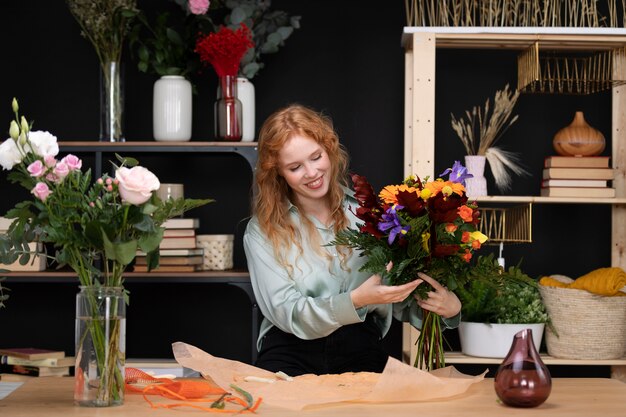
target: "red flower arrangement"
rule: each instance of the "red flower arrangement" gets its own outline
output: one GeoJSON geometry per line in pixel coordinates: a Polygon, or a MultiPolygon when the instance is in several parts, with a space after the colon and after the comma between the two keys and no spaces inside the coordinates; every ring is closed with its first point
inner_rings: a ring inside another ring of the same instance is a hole
{"type": "Polygon", "coordinates": [[[199,37],[196,42],[196,46],[194,51],[200,55],[200,60],[206,65],[211,63],[218,76],[236,76],[238,72],[241,59],[248,49],[254,46],[250,29],[243,22],[239,29],[235,30],[222,26],[216,33],[212,33],[199,37]]]}

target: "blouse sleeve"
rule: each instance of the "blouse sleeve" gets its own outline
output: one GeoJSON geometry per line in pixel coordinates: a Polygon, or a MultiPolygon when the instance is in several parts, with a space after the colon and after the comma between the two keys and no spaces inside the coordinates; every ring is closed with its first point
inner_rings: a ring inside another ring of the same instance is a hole
{"type": "Polygon", "coordinates": [[[284,267],[279,264],[274,255],[272,247],[260,230],[253,218],[248,224],[243,240],[251,280],[255,296],[260,309],[264,316],[273,324],[283,331],[293,334],[302,339],[313,339],[326,336],[344,325],[362,322],[365,317],[365,311],[357,312],[353,305],[348,291],[338,291],[338,293],[319,296],[308,296],[302,293],[295,282],[288,274],[284,267]]]}
{"type": "MultiPolygon", "coordinates": [[[[414,298],[411,296],[404,301],[393,305],[393,314],[395,318],[401,321],[410,323],[414,327],[421,330],[422,322],[422,312],[414,298]]],[[[450,329],[458,327],[461,319],[461,314],[460,312],[456,315],[449,318],[442,318],[442,322],[446,329],[450,329]]]]}

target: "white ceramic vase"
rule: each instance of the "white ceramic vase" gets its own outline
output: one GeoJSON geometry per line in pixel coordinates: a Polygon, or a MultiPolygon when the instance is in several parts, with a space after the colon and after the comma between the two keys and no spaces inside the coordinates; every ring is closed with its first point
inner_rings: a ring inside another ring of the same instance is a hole
{"type": "Polygon", "coordinates": [[[242,141],[246,142],[255,141],[255,89],[250,80],[244,77],[237,77],[237,98],[241,101],[242,107],[242,141]]]}
{"type": "Polygon", "coordinates": [[[541,323],[529,324],[505,324],[485,323],[461,322],[458,329],[462,353],[470,356],[496,358],[504,358],[508,353],[514,337],[516,333],[527,328],[531,329],[536,350],[539,351],[543,335],[545,324],[541,323]]]}
{"type": "Polygon", "coordinates": [[[183,77],[170,75],[171,76],[163,76],[155,82],[153,90],[153,136],[156,141],[190,141],[192,130],[192,92],[191,83],[183,77]]]}
{"type": "Polygon", "coordinates": [[[487,192],[487,186],[486,179],[484,176],[484,172],[486,160],[486,157],[482,155],[465,155],[465,165],[469,173],[473,175],[473,177],[466,180],[466,195],[471,198],[488,195],[487,192]]]}

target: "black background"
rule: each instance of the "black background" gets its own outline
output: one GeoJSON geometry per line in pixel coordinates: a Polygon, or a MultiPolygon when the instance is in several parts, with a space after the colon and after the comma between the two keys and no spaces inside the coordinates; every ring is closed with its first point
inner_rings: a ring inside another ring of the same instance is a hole
{"type": "MultiPolygon", "coordinates": [[[[275,109],[296,101],[331,115],[341,140],[351,155],[351,169],[367,177],[376,188],[403,180],[404,86],[404,52],[400,40],[405,21],[404,2],[367,2],[319,0],[273,1],[272,8],[301,16],[301,26],[277,54],[264,56],[265,67],[255,78],[257,127],[275,109]]],[[[35,122],[34,129],[50,131],[63,141],[99,140],[99,64],[91,43],[80,36],[80,29],[62,0],[0,2],[0,48],[2,55],[0,94],[0,115],[7,124],[2,130],[7,138],[13,96],[18,98],[23,115],[35,122]]],[[[245,294],[232,286],[200,284],[126,284],[131,293],[127,325],[127,357],[171,357],[171,343],[181,340],[218,356],[247,361],[250,356],[250,304],[245,294]]],[[[546,204],[533,206],[532,244],[505,245],[504,255],[509,265],[519,263],[528,275],[562,274],[577,277],[594,269],[610,265],[610,206],[598,205],[546,204]]],[[[241,237],[249,211],[251,172],[245,160],[236,155],[133,155],[157,174],[162,182],[185,182],[186,197],[212,197],[217,202],[189,214],[201,219],[200,233],[235,233],[235,267],[245,268],[241,237]]],[[[480,105],[506,84],[516,86],[516,55],[515,51],[439,50],[436,59],[436,174],[464,156],[464,148],[450,126],[450,113],[458,117],[475,105],[480,105]]],[[[522,95],[514,111],[520,118],[498,142],[506,150],[519,152],[532,176],[514,178],[512,195],[538,195],[544,156],[553,154],[552,136],[571,121],[576,110],[584,111],[587,121],[609,138],[604,155],[610,155],[611,98],[610,91],[587,96],[555,95],[522,95]]],[[[0,314],[0,346],[41,346],[73,352],[75,283],[28,284],[11,280],[11,298],[0,314]]],[[[152,141],[152,86],[157,77],[140,73],[127,51],[124,55],[125,73],[125,132],[127,141],[152,141]]],[[[213,141],[213,103],[218,79],[209,67],[192,78],[199,89],[193,100],[193,141],[213,141]]],[[[16,202],[29,197],[27,192],[9,184],[0,177],[1,209],[6,210],[16,202]]],[[[401,327],[396,322],[387,340],[391,354],[399,356],[401,327]]],[[[139,6],[151,10],[176,6],[164,0],[139,1],[139,6]]],[[[487,168],[489,194],[499,195],[487,168]]],[[[448,334],[455,346],[456,331],[448,334]]],[[[481,253],[495,251],[495,247],[486,247],[481,253]]]]}

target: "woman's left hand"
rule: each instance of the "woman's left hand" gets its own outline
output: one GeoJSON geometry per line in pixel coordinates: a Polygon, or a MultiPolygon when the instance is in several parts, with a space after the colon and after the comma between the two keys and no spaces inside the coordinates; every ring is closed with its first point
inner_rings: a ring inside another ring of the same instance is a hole
{"type": "Polygon", "coordinates": [[[421,281],[420,285],[425,281],[431,285],[434,290],[427,293],[428,297],[427,299],[421,299],[417,294],[415,297],[419,306],[427,310],[434,312],[444,318],[449,318],[458,314],[461,309],[461,303],[457,296],[432,278],[425,274],[420,272],[418,275],[421,281]]]}

